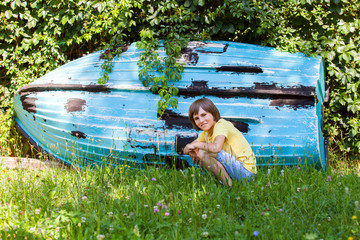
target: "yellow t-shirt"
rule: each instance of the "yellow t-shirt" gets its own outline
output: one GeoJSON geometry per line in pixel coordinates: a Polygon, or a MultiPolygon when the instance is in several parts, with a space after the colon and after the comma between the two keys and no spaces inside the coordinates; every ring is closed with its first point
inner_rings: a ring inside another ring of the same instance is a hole
{"type": "Polygon", "coordinates": [[[197,141],[202,142],[208,142],[213,143],[216,137],[220,135],[225,136],[225,141],[221,149],[235,157],[239,161],[241,161],[244,167],[251,172],[255,174],[257,173],[256,162],[256,158],[249,144],[241,132],[230,122],[221,118],[215,125],[213,130],[213,134],[211,135],[207,132],[202,132],[198,137],[197,141]]]}

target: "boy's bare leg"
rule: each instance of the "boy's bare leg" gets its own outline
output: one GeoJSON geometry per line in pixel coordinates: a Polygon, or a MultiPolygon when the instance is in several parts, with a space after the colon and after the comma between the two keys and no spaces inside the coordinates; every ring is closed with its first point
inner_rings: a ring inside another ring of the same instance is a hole
{"type": "Polygon", "coordinates": [[[232,186],[232,181],[230,177],[224,167],[216,158],[217,154],[208,152],[207,151],[199,150],[200,166],[203,167],[209,171],[218,178],[225,184],[229,186],[232,186]]]}

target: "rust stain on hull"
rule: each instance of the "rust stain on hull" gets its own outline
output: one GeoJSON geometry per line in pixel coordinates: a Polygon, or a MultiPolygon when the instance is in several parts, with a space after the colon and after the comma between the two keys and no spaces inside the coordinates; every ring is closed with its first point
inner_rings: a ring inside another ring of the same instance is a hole
{"type": "Polygon", "coordinates": [[[295,110],[299,108],[309,108],[314,106],[315,104],[315,100],[313,99],[286,99],[282,98],[284,99],[275,99],[270,102],[270,106],[274,106],[281,107],[287,106],[295,110]]]}
{"type": "Polygon", "coordinates": [[[26,93],[33,92],[55,91],[66,91],[70,90],[77,91],[100,92],[103,92],[110,93],[110,89],[105,85],[89,84],[90,85],[74,84],[32,84],[27,86],[26,86],[19,89],[19,92],[21,95],[26,93]]]}
{"type": "Polygon", "coordinates": [[[20,94],[20,101],[22,102],[22,106],[24,110],[30,113],[35,113],[37,112],[36,108],[36,104],[35,101],[38,100],[36,97],[29,97],[27,96],[33,92],[22,92],[24,93],[20,94]]]}
{"type": "MultiPolygon", "coordinates": [[[[199,80],[197,81],[192,81],[191,85],[185,88],[179,88],[179,95],[190,97],[194,97],[199,96],[204,94],[224,98],[242,97],[274,100],[281,99],[290,99],[286,105],[312,106],[314,105],[315,87],[309,87],[300,85],[296,87],[278,87],[275,83],[271,84],[259,83],[254,83],[254,87],[242,87],[227,89],[221,89],[213,87],[211,89],[208,85],[208,81],[199,80]]],[[[281,100],[272,102],[275,105],[281,103],[281,100]]]]}
{"type": "Polygon", "coordinates": [[[181,51],[181,52],[185,60],[188,65],[197,65],[199,58],[198,54],[195,51],[194,53],[194,49],[188,48],[186,48],[181,51]]]}
{"type": "Polygon", "coordinates": [[[208,81],[202,80],[198,81],[192,81],[192,84],[187,88],[192,89],[209,89],[208,84],[207,86],[208,81]]]}
{"type": "Polygon", "coordinates": [[[200,49],[196,49],[197,52],[208,54],[221,54],[226,52],[228,48],[229,44],[225,44],[224,46],[223,44],[223,48],[222,51],[212,51],[200,49]]]}
{"type": "Polygon", "coordinates": [[[164,114],[161,116],[157,116],[161,118],[159,119],[165,121],[165,124],[168,129],[192,129],[193,127],[191,121],[185,116],[183,116],[174,112],[170,110],[165,110],[164,114]]]}
{"type": "Polygon", "coordinates": [[[72,99],[68,99],[67,104],[66,102],[65,109],[66,109],[68,113],[75,112],[79,112],[84,111],[84,109],[86,105],[86,101],[82,99],[78,98],[70,98],[72,99]]]}
{"type": "Polygon", "coordinates": [[[198,53],[207,54],[221,54],[226,52],[228,48],[229,44],[220,44],[223,46],[221,50],[217,51],[213,51],[202,49],[205,45],[204,43],[198,42],[193,46],[185,48],[181,50],[181,53],[185,60],[188,65],[197,65],[199,60],[199,56],[198,53]]]}
{"type": "Polygon", "coordinates": [[[222,66],[218,68],[215,69],[219,72],[220,71],[222,71],[236,73],[254,73],[258,74],[259,73],[263,73],[263,71],[260,67],[256,66],[222,66]]]}
{"type": "Polygon", "coordinates": [[[71,131],[71,135],[76,137],[77,138],[81,138],[85,139],[87,135],[84,133],[80,131],[71,131]]]}
{"type": "MultiPolygon", "coordinates": [[[[100,55],[99,59],[105,59],[107,54],[112,53],[114,53],[116,49],[116,47],[115,47],[111,49],[107,49],[104,53],[100,55]]],[[[127,51],[130,45],[131,44],[125,44],[121,46],[122,53],[127,51]]]]}

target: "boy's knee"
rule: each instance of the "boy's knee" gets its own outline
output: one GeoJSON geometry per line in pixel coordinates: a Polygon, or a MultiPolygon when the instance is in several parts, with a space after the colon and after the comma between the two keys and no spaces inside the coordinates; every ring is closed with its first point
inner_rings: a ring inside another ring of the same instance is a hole
{"type": "Polygon", "coordinates": [[[210,164],[209,163],[209,156],[208,152],[203,150],[199,150],[199,157],[200,161],[199,165],[202,167],[208,168],[207,167],[206,165],[210,164]]]}
{"type": "Polygon", "coordinates": [[[198,154],[200,159],[203,160],[206,156],[207,155],[206,151],[202,150],[199,150],[198,154]]]}

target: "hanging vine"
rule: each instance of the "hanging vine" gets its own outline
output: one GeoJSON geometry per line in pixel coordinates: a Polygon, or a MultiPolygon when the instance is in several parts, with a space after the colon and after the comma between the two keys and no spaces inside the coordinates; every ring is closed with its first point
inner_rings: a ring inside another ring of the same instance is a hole
{"type": "Polygon", "coordinates": [[[140,69],[139,74],[139,78],[142,82],[144,86],[149,86],[153,93],[157,93],[160,97],[157,104],[157,111],[160,116],[169,108],[177,108],[178,102],[176,97],[179,91],[175,83],[181,80],[184,64],[176,62],[176,59],[181,56],[181,50],[186,47],[189,40],[189,33],[190,27],[187,23],[191,18],[191,13],[186,5],[181,5],[178,1],[170,0],[159,1],[157,5],[153,4],[149,4],[145,10],[148,12],[146,21],[152,26],[143,29],[140,33],[140,40],[137,44],[137,48],[145,50],[141,54],[139,62],[140,69]],[[165,56],[160,56],[159,46],[164,48],[165,52],[165,56]]]}
{"type": "Polygon", "coordinates": [[[178,36],[178,38],[169,38],[162,41],[154,38],[154,34],[149,28],[141,31],[140,35],[141,37],[141,41],[137,42],[137,47],[144,50],[140,57],[139,64],[140,68],[139,74],[139,78],[146,87],[150,86],[151,92],[159,94],[160,98],[157,105],[158,114],[161,116],[168,107],[176,108],[178,104],[178,101],[176,97],[178,93],[178,89],[174,84],[181,79],[181,73],[183,72],[184,68],[183,64],[176,62],[176,58],[181,55],[181,49],[187,45],[187,40],[178,36]],[[165,50],[166,56],[162,57],[160,55],[158,49],[160,45],[163,45],[165,50]]]}

